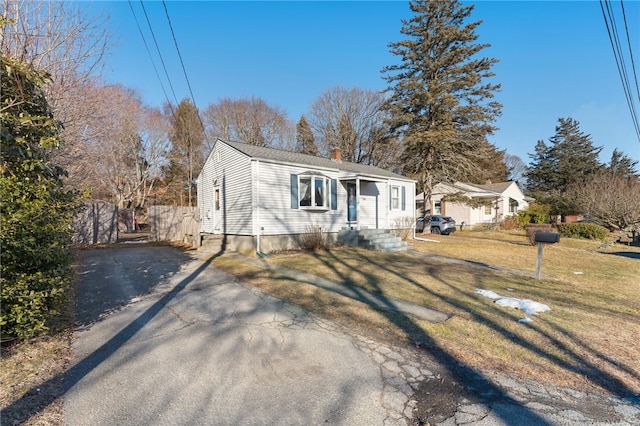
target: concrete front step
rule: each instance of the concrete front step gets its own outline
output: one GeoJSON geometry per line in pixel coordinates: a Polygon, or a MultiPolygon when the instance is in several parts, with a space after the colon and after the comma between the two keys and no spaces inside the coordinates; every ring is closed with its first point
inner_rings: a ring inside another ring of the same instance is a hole
{"type": "Polygon", "coordinates": [[[380,229],[363,229],[359,230],[343,230],[338,233],[338,242],[344,244],[358,246],[371,249],[386,251],[401,251],[406,250],[409,248],[407,243],[400,238],[390,233],[390,230],[380,229]]]}

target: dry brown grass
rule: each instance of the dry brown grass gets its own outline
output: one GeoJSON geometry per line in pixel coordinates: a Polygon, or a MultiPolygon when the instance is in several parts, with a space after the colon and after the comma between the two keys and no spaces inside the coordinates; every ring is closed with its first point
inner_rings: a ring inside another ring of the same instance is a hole
{"type": "Polygon", "coordinates": [[[0,407],[2,407],[2,424],[43,425],[64,425],[63,416],[62,396],[64,383],[62,376],[71,359],[70,333],[66,332],[61,332],[17,344],[3,349],[0,361],[0,385],[2,389],[0,396],[0,407]],[[44,408],[34,413],[33,406],[40,407],[44,405],[44,408]],[[48,401],[43,405],[42,401],[48,401]]]}
{"type": "Polygon", "coordinates": [[[640,274],[640,258],[630,258],[615,253],[624,251],[640,257],[640,249],[619,246],[598,252],[598,242],[567,240],[544,249],[543,280],[537,281],[530,277],[466,265],[448,263],[428,257],[431,253],[507,268],[522,269],[534,274],[538,249],[529,245],[523,232],[464,233],[439,238],[441,243],[414,242],[415,254],[393,254],[343,247],[324,252],[286,254],[270,257],[268,261],[294,269],[301,270],[392,298],[411,301],[454,315],[446,323],[434,324],[373,309],[366,305],[301,282],[295,282],[223,257],[215,263],[244,280],[313,311],[355,327],[364,327],[382,337],[404,340],[445,351],[459,361],[481,370],[497,370],[558,384],[624,395],[640,392],[640,274]],[[534,317],[532,323],[524,324],[517,322],[526,315],[517,310],[500,307],[475,292],[477,288],[492,290],[502,295],[533,300],[549,305],[551,310],[534,317]]]}

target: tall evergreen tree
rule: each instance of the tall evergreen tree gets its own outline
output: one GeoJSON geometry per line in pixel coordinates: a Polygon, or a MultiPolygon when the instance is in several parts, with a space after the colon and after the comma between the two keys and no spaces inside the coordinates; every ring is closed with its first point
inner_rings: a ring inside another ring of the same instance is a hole
{"type": "Polygon", "coordinates": [[[578,122],[571,118],[560,118],[557,126],[555,135],[549,139],[550,145],[546,145],[542,140],[537,143],[535,154],[531,155],[532,161],[527,177],[529,190],[536,192],[542,192],[560,194],[564,192],[568,186],[575,182],[581,181],[603,168],[598,157],[603,147],[594,147],[590,136],[585,134],[580,130],[578,122]]]}
{"type": "Polygon", "coordinates": [[[603,147],[594,147],[590,136],[585,134],[580,130],[578,122],[571,118],[560,118],[555,130],[555,135],[549,139],[550,145],[545,144],[541,139],[536,145],[534,154],[529,154],[532,161],[526,174],[528,190],[539,200],[552,206],[552,214],[562,215],[574,213],[576,208],[566,196],[567,188],[575,183],[584,181],[596,173],[602,170],[602,165],[597,158],[603,147]]]}
{"type": "Polygon", "coordinates": [[[471,183],[484,184],[488,181],[497,182],[503,182],[507,180],[509,172],[508,168],[505,162],[505,150],[499,150],[493,145],[485,141],[484,146],[484,155],[477,161],[475,169],[470,171],[466,176],[461,177],[461,180],[471,183]]]}
{"type": "Polygon", "coordinates": [[[637,168],[638,162],[633,160],[625,154],[618,150],[614,148],[610,162],[607,168],[609,172],[626,179],[637,178],[638,174],[637,168]]]}
{"type": "Polygon", "coordinates": [[[296,127],[296,136],[297,148],[298,152],[305,154],[317,156],[318,152],[318,148],[315,142],[315,138],[310,126],[306,119],[304,115],[302,115],[296,127]]]}
{"type": "Polygon", "coordinates": [[[412,0],[409,5],[414,15],[411,19],[402,21],[401,33],[409,38],[399,42],[390,43],[390,51],[401,59],[400,63],[383,68],[391,95],[386,106],[391,116],[389,123],[391,131],[402,139],[404,147],[403,162],[406,172],[417,179],[425,192],[425,203],[429,200],[434,184],[463,178],[477,169],[478,160],[484,156],[488,144],[487,137],[496,129],[492,124],[501,112],[502,105],[492,99],[501,86],[485,81],[495,75],[491,70],[497,59],[477,56],[489,44],[476,43],[478,36],[475,31],[482,21],[465,23],[475,6],[463,6],[458,0],[412,0]]]}
{"type": "Polygon", "coordinates": [[[170,136],[172,148],[169,154],[169,176],[168,189],[174,198],[174,202],[180,200],[180,204],[184,203],[183,191],[187,191],[187,205],[192,206],[195,202],[195,178],[204,161],[203,155],[204,147],[204,128],[197,108],[189,99],[183,99],[172,114],[171,119],[172,130],[170,136]]]}

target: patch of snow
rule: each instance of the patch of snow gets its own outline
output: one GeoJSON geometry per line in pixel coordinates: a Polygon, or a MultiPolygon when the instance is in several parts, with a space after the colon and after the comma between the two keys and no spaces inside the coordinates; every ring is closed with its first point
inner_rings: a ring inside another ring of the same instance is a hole
{"type": "Polygon", "coordinates": [[[476,293],[489,298],[496,299],[500,298],[501,296],[496,293],[492,291],[480,289],[475,289],[476,293]]]}
{"type": "Polygon", "coordinates": [[[576,272],[572,272],[576,275],[581,275],[584,273],[580,271],[574,271],[576,272]]]}
{"type": "Polygon", "coordinates": [[[550,306],[526,299],[521,299],[509,297],[504,297],[490,290],[476,289],[476,293],[489,298],[496,299],[494,303],[501,306],[509,307],[521,310],[527,314],[532,315],[536,315],[540,312],[544,312],[550,310],[550,306]]]}
{"type": "Polygon", "coordinates": [[[531,318],[527,317],[521,319],[519,319],[518,322],[521,323],[529,323],[533,321],[531,318]]]}

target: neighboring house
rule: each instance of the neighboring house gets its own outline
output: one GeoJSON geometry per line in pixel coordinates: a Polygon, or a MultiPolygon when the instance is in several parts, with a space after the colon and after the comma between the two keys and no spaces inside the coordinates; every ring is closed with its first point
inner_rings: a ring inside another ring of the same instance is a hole
{"type": "MultiPolygon", "coordinates": [[[[515,216],[519,210],[526,209],[532,199],[524,195],[516,183],[512,181],[497,183],[488,182],[484,185],[480,185],[458,182],[451,184],[442,183],[435,185],[431,199],[431,204],[428,208],[432,214],[442,214],[452,217],[458,225],[472,226],[477,224],[501,222],[507,216],[515,216]],[[446,197],[454,194],[462,194],[472,200],[477,207],[457,201],[447,201],[446,197]]],[[[416,206],[420,215],[423,211],[424,194],[420,193],[416,198],[416,206]]]]}
{"type": "Polygon", "coordinates": [[[198,178],[198,201],[201,233],[225,236],[225,248],[233,250],[270,252],[297,247],[300,235],[314,227],[320,228],[334,241],[340,230],[369,228],[392,229],[397,222],[403,219],[413,223],[415,216],[414,202],[415,180],[376,167],[342,161],[340,149],[334,148],[330,159],[217,139],[198,178]]]}

